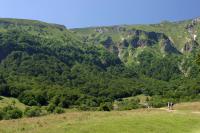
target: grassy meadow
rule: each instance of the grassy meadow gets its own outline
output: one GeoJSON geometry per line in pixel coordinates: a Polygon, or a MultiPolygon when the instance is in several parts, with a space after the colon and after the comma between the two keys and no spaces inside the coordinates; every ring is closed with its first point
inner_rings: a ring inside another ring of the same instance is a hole
{"type": "Polygon", "coordinates": [[[51,115],[35,118],[26,118],[15,120],[6,120],[0,121],[0,133],[200,133],[200,114],[189,111],[178,111],[180,110],[169,111],[158,109],[153,109],[149,110],[145,109],[139,109],[141,110],[123,111],[101,112],[89,112],[69,111],[63,114],[59,115],[51,115]]]}

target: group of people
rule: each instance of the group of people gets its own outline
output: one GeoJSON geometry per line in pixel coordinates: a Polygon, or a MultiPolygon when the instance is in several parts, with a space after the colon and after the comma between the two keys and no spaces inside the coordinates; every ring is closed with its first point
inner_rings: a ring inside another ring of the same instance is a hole
{"type": "Polygon", "coordinates": [[[169,110],[173,110],[174,103],[172,102],[168,102],[168,108],[169,110]]]}

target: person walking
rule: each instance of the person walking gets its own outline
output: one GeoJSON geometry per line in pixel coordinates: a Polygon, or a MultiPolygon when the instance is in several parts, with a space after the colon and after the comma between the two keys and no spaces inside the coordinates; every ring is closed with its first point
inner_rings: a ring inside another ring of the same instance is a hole
{"type": "Polygon", "coordinates": [[[168,102],[168,110],[170,110],[170,102],[168,102]]]}

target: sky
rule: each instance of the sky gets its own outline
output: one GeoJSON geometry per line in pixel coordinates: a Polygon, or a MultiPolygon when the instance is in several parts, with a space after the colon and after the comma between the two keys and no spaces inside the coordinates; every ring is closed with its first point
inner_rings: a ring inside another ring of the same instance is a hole
{"type": "Polygon", "coordinates": [[[200,0],[0,0],[0,18],[13,18],[30,19],[39,20],[51,23],[55,23],[64,25],[68,28],[76,28],[83,27],[100,26],[114,25],[129,24],[147,24],[158,23],[165,20],[171,21],[175,21],[194,18],[200,16],[200,0]]]}

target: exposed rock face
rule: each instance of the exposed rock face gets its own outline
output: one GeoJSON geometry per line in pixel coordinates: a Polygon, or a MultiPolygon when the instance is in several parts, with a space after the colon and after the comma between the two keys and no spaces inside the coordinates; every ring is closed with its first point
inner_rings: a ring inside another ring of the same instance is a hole
{"type": "Polygon", "coordinates": [[[168,39],[163,40],[162,43],[164,51],[169,52],[167,53],[171,53],[180,54],[180,52],[175,48],[173,44],[170,40],[171,39],[166,38],[168,39]]]}
{"type": "Polygon", "coordinates": [[[119,45],[119,47],[124,48],[128,48],[129,44],[129,43],[125,38],[119,45]]]}
{"type": "Polygon", "coordinates": [[[139,30],[134,30],[136,31],[129,31],[129,35],[133,36],[132,37],[130,41],[131,44],[134,48],[147,46],[151,46],[157,42],[158,42],[159,35],[154,32],[147,32],[139,30]]]}
{"type": "Polygon", "coordinates": [[[193,19],[191,23],[187,25],[185,26],[187,27],[185,27],[190,35],[190,39],[185,43],[183,50],[183,52],[189,52],[193,51],[195,47],[199,46],[198,42],[197,41],[197,32],[196,27],[200,22],[200,16],[199,18],[193,19]]]}
{"type": "Polygon", "coordinates": [[[188,52],[192,51],[193,48],[191,47],[190,43],[187,42],[184,47],[184,51],[190,51],[188,52]]]}
{"type": "MultiPolygon", "coordinates": [[[[134,48],[142,47],[147,46],[151,46],[161,43],[163,48],[165,52],[172,53],[180,53],[174,46],[173,42],[164,34],[162,33],[153,32],[149,32],[138,30],[134,30],[136,31],[129,32],[129,36],[130,35],[131,35],[130,33],[132,33],[132,37],[129,41],[130,41],[130,45],[134,48]]],[[[126,46],[128,45],[126,41],[126,46]]]]}
{"type": "Polygon", "coordinates": [[[195,48],[199,46],[199,44],[195,41],[191,41],[187,42],[184,46],[184,51],[187,52],[192,52],[195,48]]]}
{"type": "Polygon", "coordinates": [[[152,45],[152,42],[149,40],[140,40],[139,38],[135,38],[137,39],[133,39],[131,42],[131,45],[135,48],[139,47],[150,46],[152,45]]]}
{"type": "Polygon", "coordinates": [[[106,48],[108,48],[115,43],[113,41],[112,38],[112,37],[108,36],[106,40],[101,42],[104,46],[106,48]]]}
{"type": "Polygon", "coordinates": [[[119,51],[117,46],[115,44],[112,39],[112,37],[108,36],[106,40],[101,42],[102,45],[111,52],[114,53],[118,54],[119,51]]]}
{"type": "Polygon", "coordinates": [[[200,17],[193,19],[192,23],[195,24],[200,23],[200,17]]]}
{"type": "Polygon", "coordinates": [[[197,36],[197,32],[194,27],[196,25],[189,24],[186,28],[188,31],[190,35],[192,40],[196,41],[197,36]]]}
{"type": "Polygon", "coordinates": [[[197,19],[193,19],[191,23],[192,24],[189,24],[185,27],[188,31],[190,35],[192,40],[195,41],[196,41],[197,35],[197,30],[196,32],[195,27],[199,22],[200,24],[200,18],[195,18],[197,19]]]}
{"type": "MultiPolygon", "coordinates": [[[[168,53],[173,53],[180,54],[180,52],[175,48],[173,43],[165,34],[161,33],[154,32],[150,32],[139,30],[131,29],[133,30],[128,30],[124,33],[127,33],[122,37],[123,39],[119,42],[114,41],[112,37],[110,36],[108,36],[105,40],[100,42],[103,46],[111,52],[112,52],[120,56],[123,51],[128,49],[128,47],[134,48],[136,49],[140,47],[146,47],[144,46],[150,47],[156,45],[161,45],[157,47],[159,47],[163,50],[168,53]]],[[[113,30],[119,30],[120,28],[116,29],[113,30]]]]}

